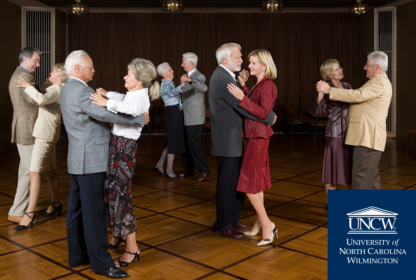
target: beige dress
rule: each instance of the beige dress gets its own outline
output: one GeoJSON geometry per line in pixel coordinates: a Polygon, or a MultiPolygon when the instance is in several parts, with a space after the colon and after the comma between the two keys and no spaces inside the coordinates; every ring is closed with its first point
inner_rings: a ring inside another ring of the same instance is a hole
{"type": "MultiPolygon", "coordinates": [[[[52,168],[55,169],[53,156],[54,152],[54,146],[59,139],[61,120],[61,116],[58,112],[51,113],[40,107],[38,117],[34,126],[33,135],[36,138],[30,165],[30,171],[35,172],[43,172],[52,168]]],[[[56,84],[47,88],[45,94],[38,92],[35,87],[32,86],[25,89],[26,94],[37,103],[42,106],[43,105],[60,102],[60,95],[64,84],[56,84]]]]}

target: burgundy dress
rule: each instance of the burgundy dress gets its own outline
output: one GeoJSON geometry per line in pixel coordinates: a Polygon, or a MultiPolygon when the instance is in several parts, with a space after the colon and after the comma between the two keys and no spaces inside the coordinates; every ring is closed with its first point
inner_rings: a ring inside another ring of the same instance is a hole
{"type": "MultiPolygon", "coordinates": [[[[247,118],[245,117],[242,136],[244,144],[241,169],[237,187],[237,191],[247,193],[255,194],[269,189],[271,185],[268,150],[270,137],[274,134],[270,126],[247,118]]],[[[277,90],[273,81],[269,79],[264,78],[249,91],[247,87],[243,85],[242,89],[246,95],[238,105],[243,108],[259,119],[266,119],[270,111],[272,111],[277,97],[277,90]]]]}
{"type": "MultiPolygon", "coordinates": [[[[325,94],[321,102],[315,104],[314,111],[319,114],[328,111],[328,123],[326,129],[326,143],[322,175],[322,183],[330,183],[333,185],[347,185],[351,184],[352,178],[352,147],[344,144],[344,140],[346,132],[346,119],[349,107],[349,103],[329,100],[329,94],[325,94]]],[[[351,86],[347,83],[341,82],[344,89],[351,89],[351,86]]],[[[327,83],[332,87],[336,87],[331,82],[327,83]]]]}

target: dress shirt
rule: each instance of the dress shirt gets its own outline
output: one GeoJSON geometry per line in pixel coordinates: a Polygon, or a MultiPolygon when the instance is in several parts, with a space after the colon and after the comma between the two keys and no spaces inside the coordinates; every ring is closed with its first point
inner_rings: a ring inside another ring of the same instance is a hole
{"type": "Polygon", "coordinates": [[[32,74],[29,70],[22,66],[18,66],[24,69],[29,75],[33,75],[32,74]]]}
{"type": "Polygon", "coordinates": [[[88,86],[85,82],[77,78],[73,77],[67,77],[69,78],[77,80],[81,82],[86,86],[88,86]]]}
{"type": "Polygon", "coordinates": [[[235,80],[236,80],[235,75],[235,73],[231,71],[227,68],[221,64],[218,66],[220,66],[226,70],[233,78],[235,80]]]}
{"type": "Polygon", "coordinates": [[[188,77],[190,77],[196,70],[196,68],[194,68],[194,69],[190,71],[187,73],[188,77]]]}
{"type": "MultiPolygon", "coordinates": [[[[108,110],[114,113],[122,113],[130,115],[136,117],[148,111],[150,106],[150,102],[147,87],[139,90],[125,93],[127,94],[122,94],[115,92],[108,92],[107,95],[108,100],[107,105],[108,110]]],[[[117,125],[119,124],[113,124],[112,131],[111,129],[112,134],[123,137],[136,140],[140,137],[142,128],[140,127],[117,125]]]]}
{"type": "Polygon", "coordinates": [[[180,93],[182,92],[182,88],[179,86],[175,87],[174,83],[175,82],[164,79],[162,79],[161,90],[161,95],[163,100],[165,104],[165,106],[169,106],[181,104],[180,103],[181,98],[180,93]]]}

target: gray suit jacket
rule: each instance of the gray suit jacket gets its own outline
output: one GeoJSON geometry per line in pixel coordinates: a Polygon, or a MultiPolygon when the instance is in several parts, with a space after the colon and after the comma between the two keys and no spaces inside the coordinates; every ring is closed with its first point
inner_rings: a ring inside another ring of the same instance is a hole
{"type": "Polygon", "coordinates": [[[192,80],[192,84],[187,82],[183,88],[181,94],[181,98],[183,106],[184,118],[184,125],[187,126],[196,125],[200,125],[205,123],[205,111],[204,94],[208,88],[205,83],[206,79],[204,75],[197,70],[195,70],[190,77],[192,80]]]}
{"type": "Polygon", "coordinates": [[[60,101],[63,120],[68,136],[69,141],[68,158],[68,173],[78,175],[102,172],[107,172],[110,136],[110,128],[108,123],[114,123],[127,126],[144,126],[145,118],[143,114],[135,118],[121,114],[114,114],[110,112],[105,108],[92,104],[89,98],[91,93],[95,92],[92,88],[75,79],[69,77],[62,91],[60,101]]]}
{"type": "Polygon", "coordinates": [[[264,121],[255,117],[242,108],[237,105],[241,102],[228,91],[227,86],[229,84],[240,86],[222,66],[218,66],[211,77],[210,82],[209,100],[210,108],[211,133],[210,150],[213,155],[225,157],[238,157],[242,156],[242,134],[243,118],[245,117],[267,124],[271,125],[274,120],[275,114],[272,110],[264,121]]]}

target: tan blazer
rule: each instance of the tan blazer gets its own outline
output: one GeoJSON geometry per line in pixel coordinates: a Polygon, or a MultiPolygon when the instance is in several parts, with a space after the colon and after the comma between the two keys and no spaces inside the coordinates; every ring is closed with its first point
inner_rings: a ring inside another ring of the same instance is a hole
{"type": "Polygon", "coordinates": [[[20,88],[16,86],[19,78],[22,77],[29,83],[34,83],[34,79],[33,76],[26,72],[26,70],[18,66],[11,78],[9,85],[9,92],[13,107],[12,136],[11,142],[14,143],[24,145],[33,145],[36,139],[32,136],[35,123],[38,116],[38,108],[40,106],[25,93],[25,88],[20,88]]]}
{"type": "MultiPolygon", "coordinates": [[[[37,139],[41,139],[47,142],[56,143],[59,139],[60,130],[61,122],[61,115],[57,114],[59,110],[53,113],[49,112],[42,107],[39,107],[39,113],[34,127],[33,134],[37,139]]],[[[60,100],[60,94],[64,85],[65,84],[57,84],[50,86],[46,90],[45,95],[38,91],[35,87],[31,86],[26,88],[25,91],[37,104],[42,105],[50,104],[56,102],[59,104],[60,100]]]]}
{"type": "Polygon", "coordinates": [[[387,137],[386,126],[386,120],[392,96],[392,86],[386,74],[382,74],[373,78],[357,90],[350,90],[331,88],[329,98],[335,101],[351,102],[347,118],[347,131],[345,144],[355,146],[363,146],[380,151],[384,151],[387,137]]]}

